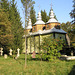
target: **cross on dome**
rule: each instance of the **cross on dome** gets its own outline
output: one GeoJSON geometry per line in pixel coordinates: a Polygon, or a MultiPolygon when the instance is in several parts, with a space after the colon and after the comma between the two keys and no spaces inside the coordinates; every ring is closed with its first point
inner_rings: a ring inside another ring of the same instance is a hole
{"type": "Polygon", "coordinates": [[[47,23],[59,22],[54,18],[54,13],[52,7],[53,6],[51,2],[50,6],[51,4],[50,16],[50,18],[47,23]]]}
{"type": "Polygon", "coordinates": [[[54,13],[52,7],[50,13],[51,13],[50,16],[50,18],[54,18],[54,13]]]}
{"type": "Polygon", "coordinates": [[[40,5],[38,7],[40,12],[40,5]]]}
{"type": "Polygon", "coordinates": [[[41,13],[39,11],[38,15],[37,20],[41,20],[41,13]]]}
{"type": "Polygon", "coordinates": [[[51,7],[50,14],[51,12],[50,17],[50,18],[54,18],[54,13],[52,8],[53,4],[52,6],[52,0],[51,1],[51,5],[50,3],[51,7]]]}
{"type": "Polygon", "coordinates": [[[34,25],[39,24],[44,24],[46,23],[42,21],[41,12],[39,12],[37,18],[37,20],[34,25]]]}
{"type": "Polygon", "coordinates": [[[52,6],[53,6],[51,2],[50,6],[51,4],[51,8],[52,10],[52,6]]]}

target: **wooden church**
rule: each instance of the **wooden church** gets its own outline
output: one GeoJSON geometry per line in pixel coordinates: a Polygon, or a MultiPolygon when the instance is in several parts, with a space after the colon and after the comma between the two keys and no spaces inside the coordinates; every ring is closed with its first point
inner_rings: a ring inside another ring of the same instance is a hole
{"type": "Polygon", "coordinates": [[[49,37],[48,36],[51,38],[58,39],[56,38],[61,39],[62,39],[66,41],[66,32],[60,28],[60,24],[54,17],[54,13],[52,7],[50,11],[51,15],[50,13],[50,18],[46,24],[44,21],[42,21],[41,13],[39,11],[37,18],[37,22],[36,20],[35,24],[32,25],[31,20],[30,18],[28,24],[28,25],[26,30],[28,34],[27,37],[26,44],[27,48],[26,46],[27,50],[28,53],[33,53],[31,52],[35,51],[35,53],[39,53],[40,51],[41,50],[37,47],[42,43],[42,39],[45,37],[49,37]]]}

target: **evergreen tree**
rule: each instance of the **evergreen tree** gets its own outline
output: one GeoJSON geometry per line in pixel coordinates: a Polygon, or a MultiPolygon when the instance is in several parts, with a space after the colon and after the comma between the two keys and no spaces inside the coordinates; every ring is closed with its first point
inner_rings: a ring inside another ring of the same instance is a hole
{"type": "Polygon", "coordinates": [[[36,21],[36,17],[34,7],[32,5],[30,12],[30,17],[32,22],[32,26],[36,21]]]}
{"type": "Polygon", "coordinates": [[[43,12],[41,9],[41,13],[42,19],[45,23],[49,20],[49,16],[48,18],[47,14],[45,10],[43,12]]]}
{"type": "Polygon", "coordinates": [[[73,0],[73,4],[74,2],[73,7],[74,8],[70,13],[71,18],[74,18],[74,20],[71,22],[75,24],[75,4],[75,0],[73,0]]]}
{"type": "Polygon", "coordinates": [[[21,19],[19,14],[17,10],[16,3],[13,2],[16,0],[12,0],[11,3],[10,9],[9,12],[9,18],[11,22],[12,27],[11,25],[12,34],[14,35],[14,38],[13,43],[14,43],[12,47],[14,51],[14,52],[18,49],[16,48],[20,48],[20,51],[22,51],[23,47],[22,48],[23,43],[22,39],[23,33],[23,31],[21,19]]]}
{"type": "MultiPolygon", "coordinates": [[[[74,20],[72,20],[71,24],[72,23],[71,27],[71,31],[69,32],[73,35],[70,36],[72,36],[71,40],[72,38],[72,42],[75,42],[75,4],[75,0],[73,0],[74,5],[73,3],[73,9],[70,13],[71,18],[74,19],[74,20]]],[[[75,46],[75,45],[74,44],[74,46],[75,46]]]]}
{"type": "Polygon", "coordinates": [[[7,15],[10,15],[6,12],[4,12],[5,10],[0,9],[0,47],[3,47],[4,53],[8,53],[8,51],[11,47],[11,46],[13,43],[13,36],[11,32],[11,23],[8,18],[9,16],[7,15]]]}
{"type": "Polygon", "coordinates": [[[0,8],[2,9],[6,9],[3,11],[8,12],[9,10],[9,4],[8,0],[1,0],[0,3],[0,8]]]}

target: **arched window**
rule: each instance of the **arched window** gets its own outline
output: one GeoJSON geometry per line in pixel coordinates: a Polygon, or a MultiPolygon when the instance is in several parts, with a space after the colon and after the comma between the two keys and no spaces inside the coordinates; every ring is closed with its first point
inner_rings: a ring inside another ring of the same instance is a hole
{"type": "Polygon", "coordinates": [[[33,31],[35,31],[35,27],[33,27],[33,31]]]}
{"type": "Polygon", "coordinates": [[[47,28],[44,26],[43,29],[44,30],[47,28]]]}
{"type": "Polygon", "coordinates": [[[60,25],[56,25],[55,27],[56,29],[60,29],[60,25]]]}
{"type": "Polygon", "coordinates": [[[49,28],[49,25],[47,25],[47,28],[49,28]]]}

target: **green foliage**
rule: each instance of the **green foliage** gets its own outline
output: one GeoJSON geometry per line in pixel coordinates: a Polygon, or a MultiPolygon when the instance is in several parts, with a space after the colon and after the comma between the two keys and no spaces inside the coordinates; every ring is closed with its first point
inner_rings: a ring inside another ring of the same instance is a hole
{"type": "Polygon", "coordinates": [[[56,57],[60,57],[60,55],[61,55],[59,51],[62,50],[63,44],[62,40],[63,41],[64,40],[52,39],[50,37],[46,37],[45,39],[44,37],[40,47],[42,55],[41,53],[42,57],[42,59],[51,61],[52,60],[58,58],[56,57]]]}
{"type": "Polygon", "coordinates": [[[0,0],[0,8],[2,9],[6,9],[3,11],[8,12],[9,8],[9,4],[8,0],[0,0]]]}
{"type": "Polygon", "coordinates": [[[9,15],[8,17],[8,13],[5,13],[4,10],[0,9],[0,47],[3,47],[4,49],[4,53],[6,49],[6,53],[7,51],[13,43],[12,40],[13,42],[13,36],[11,32],[11,23],[8,19],[9,15]]]}
{"type": "Polygon", "coordinates": [[[71,18],[74,18],[74,20],[72,20],[72,24],[73,22],[75,25],[75,0],[73,0],[73,4],[74,2],[73,7],[74,8],[70,13],[71,18]]]}
{"type": "Polygon", "coordinates": [[[73,3],[73,9],[70,13],[71,18],[73,19],[71,23],[73,24],[70,26],[72,26],[71,29],[70,33],[72,37],[71,38],[72,42],[75,42],[75,0],[73,0],[74,5],[73,3]]]}
{"type": "Polygon", "coordinates": [[[17,49],[18,48],[20,48],[20,51],[24,50],[23,49],[23,45],[22,47],[23,42],[22,37],[24,33],[23,31],[25,30],[23,29],[21,20],[19,12],[17,10],[16,3],[14,3],[14,0],[12,0],[11,3],[10,9],[9,12],[9,19],[11,22],[12,27],[11,25],[12,34],[14,35],[13,43],[15,43],[11,46],[15,52],[17,49]]]}
{"type": "MultiPolygon", "coordinates": [[[[48,21],[50,17],[51,12],[49,12],[49,14],[48,16],[45,10],[43,12],[41,9],[41,13],[42,19],[45,23],[48,22],[48,21]]],[[[54,17],[57,21],[56,15],[54,13],[54,17]]],[[[54,9],[49,10],[51,11],[52,10],[54,9]]]]}
{"type": "Polygon", "coordinates": [[[72,24],[69,22],[65,23],[62,23],[61,26],[62,29],[68,33],[66,34],[68,34],[71,41],[72,42],[74,42],[75,40],[75,24],[72,24]]]}
{"type": "Polygon", "coordinates": [[[43,12],[41,9],[41,13],[42,19],[45,23],[49,20],[49,16],[47,16],[47,14],[45,10],[43,12]]]}
{"type": "Polygon", "coordinates": [[[23,42],[22,39],[23,33],[23,29],[21,19],[19,14],[17,10],[16,3],[13,2],[16,0],[12,0],[10,3],[8,0],[1,0],[0,3],[0,9],[1,7],[0,12],[0,20],[1,18],[0,23],[0,37],[1,35],[0,39],[1,37],[0,42],[1,43],[0,47],[5,47],[4,50],[9,50],[8,47],[9,44],[9,48],[13,48],[13,49],[15,52],[17,48],[20,48],[21,52],[22,50],[22,46],[23,42]]]}
{"type": "Polygon", "coordinates": [[[13,60],[15,59],[9,57],[6,59],[3,58],[5,57],[0,57],[0,75],[11,75],[9,74],[14,75],[75,75],[75,65],[74,67],[75,63],[75,59],[74,61],[67,61],[55,60],[51,62],[44,61],[34,60],[31,59],[31,55],[29,55],[31,54],[27,55],[27,62],[28,64],[26,69],[23,68],[25,64],[23,63],[25,63],[24,58],[25,58],[25,54],[21,54],[19,58],[17,60],[13,60]]]}
{"type": "Polygon", "coordinates": [[[36,17],[34,7],[32,5],[30,12],[30,18],[32,22],[32,26],[36,21],[36,17]]]}
{"type": "Polygon", "coordinates": [[[71,31],[72,26],[70,22],[69,21],[65,23],[63,23],[61,24],[61,28],[68,33],[70,31],[71,31]]]}

